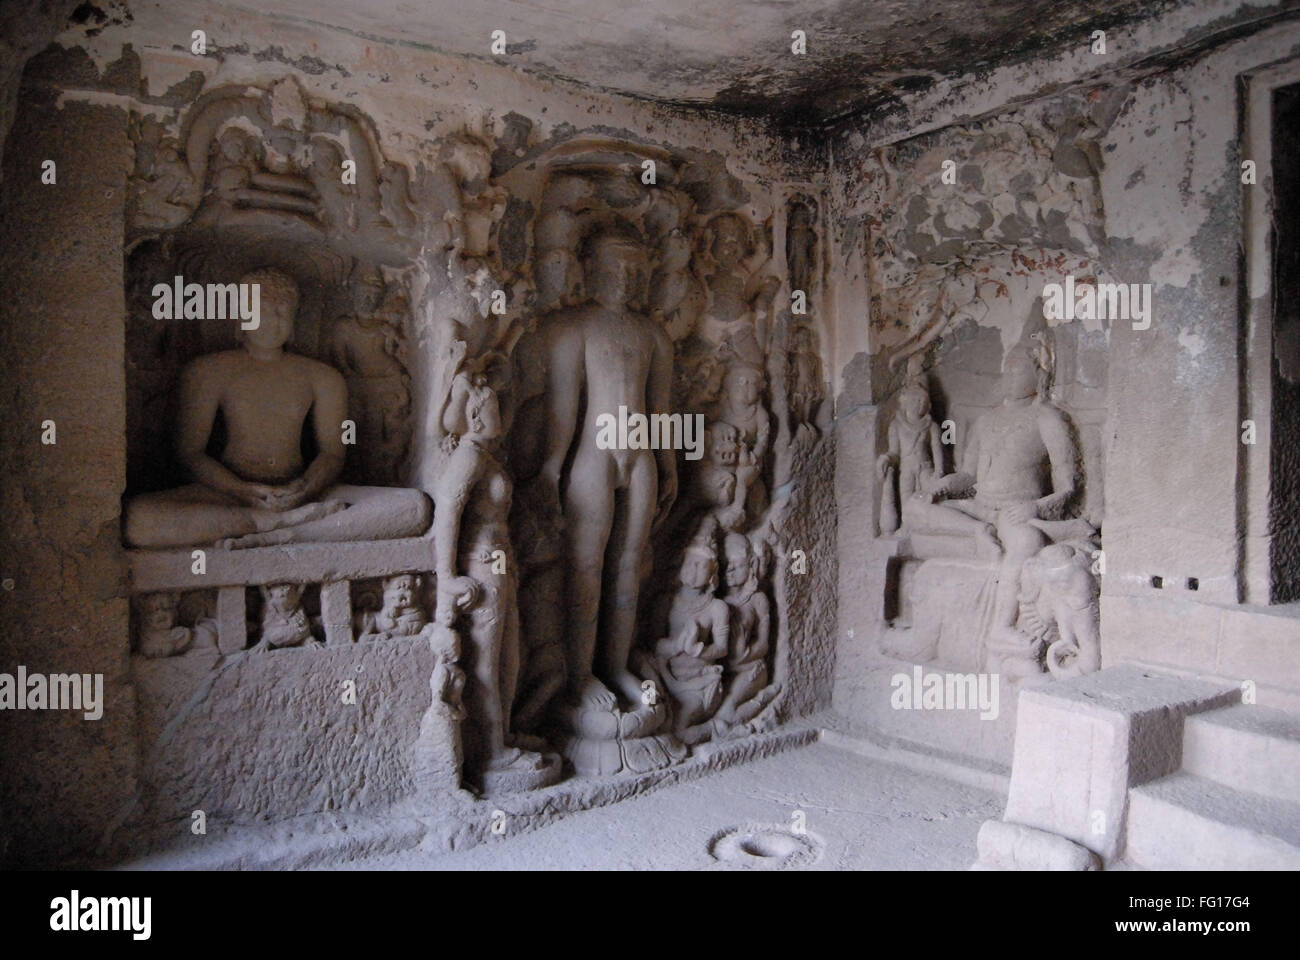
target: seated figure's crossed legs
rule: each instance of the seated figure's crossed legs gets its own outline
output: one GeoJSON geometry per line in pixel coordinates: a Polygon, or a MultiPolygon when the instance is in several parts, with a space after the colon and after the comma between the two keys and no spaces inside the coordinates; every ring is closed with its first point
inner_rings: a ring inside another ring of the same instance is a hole
{"type": "Polygon", "coordinates": [[[417,489],[337,485],[326,490],[319,501],[282,512],[247,506],[205,486],[192,484],[178,488],[134,497],[125,505],[125,539],[129,546],[158,549],[218,544],[236,549],[297,542],[339,542],[394,539],[419,535],[427,529],[430,517],[429,500],[417,489]]]}

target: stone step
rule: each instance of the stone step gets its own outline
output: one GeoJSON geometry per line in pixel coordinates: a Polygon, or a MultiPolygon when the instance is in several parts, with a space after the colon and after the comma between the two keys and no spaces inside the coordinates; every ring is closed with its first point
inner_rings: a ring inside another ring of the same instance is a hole
{"type": "Polygon", "coordinates": [[[1243,704],[1189,715],[1185,720],[1182,769],[1186,772],[1218,782],[1232,788],[1300,803],[1300,716],[1261,706],[1243,704]]]}
{"type": "Polygon", "coordinates": [[[1145,869],[1233,869],[1300,870],[1300,804],[1241,790],[1184,771],[1130,789],[1127,819],[1127,845],[1124,857],[1128,864],[1145,869]]]}

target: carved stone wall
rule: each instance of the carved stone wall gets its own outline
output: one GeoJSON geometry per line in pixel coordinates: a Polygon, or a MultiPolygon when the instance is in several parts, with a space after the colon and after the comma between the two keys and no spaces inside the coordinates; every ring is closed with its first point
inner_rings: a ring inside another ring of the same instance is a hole
{"type": "MultiPolygon", "coordinates": [[[[827,320],[807,305],[821,295],[823,203],[807,186],[773,186],[769,168],[719,153],[720,136],[675,117],[638,118],[630,128],[579,128],[541,114],[579,117],[584,109],[528,92],[529,114],[449,107],[426,125],[380,94],[359,108],[318,75],[233,53],[158,96],[125,94],[109,113],[120,126],[123,182],[106,197],[116,205],[119,308],[106,317],[123,347],[91,382],[121,411],[113,446],[121,503],[93,557],[114,571],[121,623],[101,619],[95,642],[119,660],[113,695],[137,704],[111,741],[135,784],[112,808],[108,833],[70,845],[111,857],[164,839],[196,809],[224,825],[393,806],[463,819],[467,803],[570,779],[628,775],[767,749],[783,723],[828,704],[834,556],[822,335],[827,320]],[[664,417],[673,433],[661,450],[618,432],[608,463],[652,462],[656,491],[578,464],[579,450],[600,451],[590,418],[622,408],[664,417]],[[260,276],[264,323],[286,321],[283,342],[211,310],[211,292],[260,276]],[[568,361],[556,342],[578,329],[590,351],[573,421],[556,420],[555,373],[568,361]],[[593,548],[573,535],[589,517],[575,498],[580,487],[616,502],[611,541],[593,548]],[[621,379],[600,353],[610,323],[641,331],[621,379]],[[286,404],[263,370],[306,371],[314,386],[301,407],[286,404]],[[597,584],[595,654],[575,657],[575,615],[597,584]],[[285,440],[265,476],[241,473],[240,455],[275,434],[285,440]],[[568,434],[550,499],[542,465],[555,432],[568,434]],[[674,607],[694,574],[708,622],[674,607]],[[625,518],[649,510],[654,531],[629,544],[625,518]],[[609,651],[621,643],[635,686],[621,685],[609,651]],[[586,587],[575,578],[577,559],[596,571],[586,587]],[[631,596],[631,618],[618,625],[619,602],[631,596]]],[[[145,92],[173,66],[131,53],[102,73],[92,60],[114,51],[100,37],[33,60],[30,83],[90,99],[132,71],[145,92]]]]}

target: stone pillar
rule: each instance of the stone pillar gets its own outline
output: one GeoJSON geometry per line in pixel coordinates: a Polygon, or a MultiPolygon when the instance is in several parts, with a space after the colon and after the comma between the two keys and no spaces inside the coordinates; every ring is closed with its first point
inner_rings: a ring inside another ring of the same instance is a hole
{"type": "Polygon", "coordinates": [[[320,590],[322,619],[324,624],[326,642],[331,645],[353,643],[351,595],[350,581],[341,580],[322,583],[320,590]]]}
{"type": "Polygon", "coordinates": [[[119,109],[70,101],[56,109],[52,99],[35,90],[24,101],[5,147],[0,212],[0,246],[7,259],[0,273],[0,369],[4,370],[0,430],[0,582],[0,672],[100,674],[103,679],[103,718],[91,721],[71,710],[4,711],[0,721],[0,861],[7,865],[44,865],[93,854],[129,811],[136,784],[135,703],[128,677],[129,639],[120,530],[120,501],[125,481],[123,206],[130,156],[126,114],[119,109]],[[43,160],[55,161],[56,183],[41,183],[43,160]],[[41,443],[50,427],[55,443],[41,443]]]}

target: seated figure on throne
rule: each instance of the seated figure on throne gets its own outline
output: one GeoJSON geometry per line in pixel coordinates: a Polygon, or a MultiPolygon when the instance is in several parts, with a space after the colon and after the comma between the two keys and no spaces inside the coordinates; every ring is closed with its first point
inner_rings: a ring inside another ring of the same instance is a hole
{"type": "Polygon", "coordinates": [[[1038,395],[1040,366],[1031,352],[1017,347],[1005,359],[1001,381],[1003,403],[976,419],[964,450],[960,471],[934,479],[918,502],[904,507],[903,516],[909,532],[958,534],[975,538],[980,555],[999,560],[988,641],[993,658],[1002,661],[1004,672],[1038,672],[1033,639],[1018,629],[1022,572],[1026,561],[1053,542],[1072,537],[1085,537],[1095,532],[1085,520],[1064,518],[1065,509],[1075,493],[1078,452],[1065,413],[1038,395]],[[934,496],[948,498],[931,503],[934,496]],[[967,499],[952,498],[970,493],[967,499]]]}
{"type": "Polygon", "coordinates": [[[419,535],[427,529],[431,513],[426,496],[418,490],[336,484],[344,465],[343,424],[347,417],[347,389],[342,375],[328,364],[284,351],[291,337],[299,295],[295,280],[277,270],[261,269],[242,277],[240,282],[260,284],[260,317],[256,328],[241,331],[242,345],[237,349],[198,357],[181,373],[176,454],[195,482],[175,489],[133,496],[124,507],[124,538],[129,547],[168,548],[208,544],[241,548],[300,542],[329,542],[390,539],[419,535]],[[215,458],[207,452],[218,413],[224,418],[227,440],[215,458]],[[309,416],[318,454],[306,465],[301,451],[304,426],[309,416]]]}

